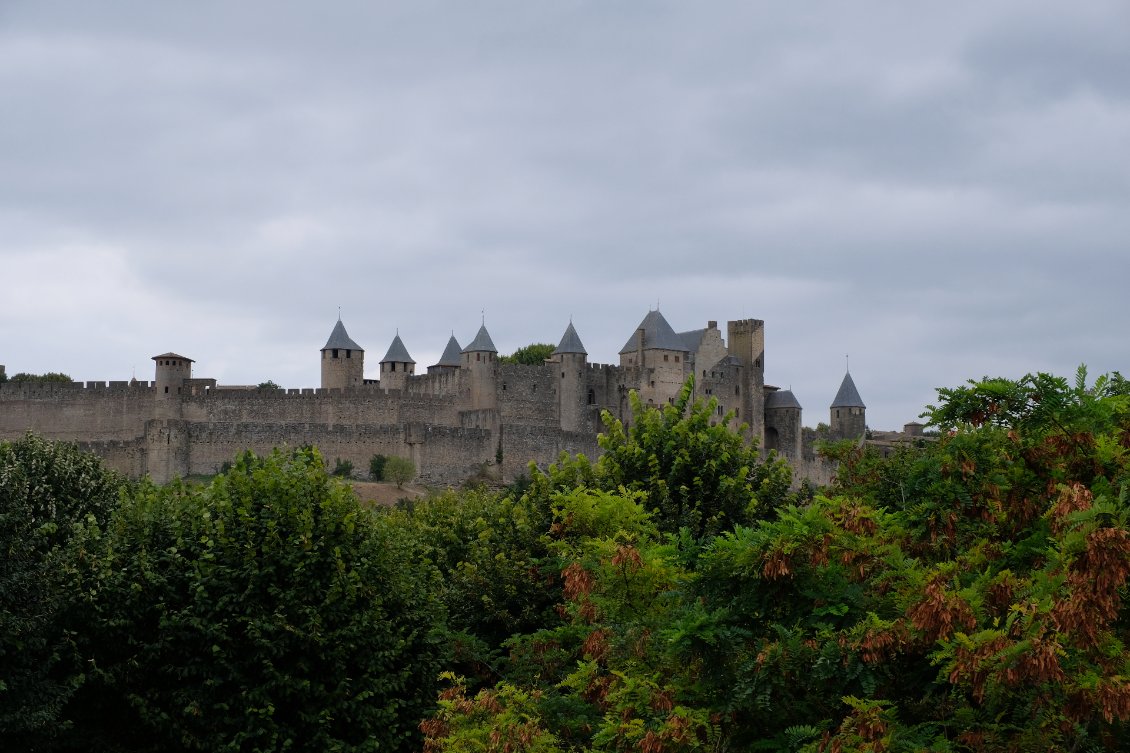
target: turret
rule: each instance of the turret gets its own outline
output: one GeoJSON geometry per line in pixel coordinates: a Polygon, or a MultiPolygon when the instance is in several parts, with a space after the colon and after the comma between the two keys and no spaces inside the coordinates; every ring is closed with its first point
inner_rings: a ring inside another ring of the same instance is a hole
{"type": "Polygon", "coordinates": [[[321,352],[321,388],[329,388],[344,389],[363,385],[363,366],[364,350],[350,338],[341,320],[339,319],[321,352]]]}
{"type": "Polygon", "coordinates": [[[781,390],[767,386],[765,401],[765,441],[764,450],[775,450],[780,454],[791,459],[800,459],[802,451],[802,407],[791,390],[781,390]]]}
{"type": "Polygon", "coordinates": [[[171,352],[152,357],[155,363],[155,388],[158,417],[167,418],[180,417],[180,397],[188,392],[185,387],[185,380],[191,379],[192,359],[171,352]]]}
{"type": "Polygon", "coordinates": [[[414,374],[415,362],[409,354],[401,339],[397,333],[385,356],[380,363],[380,384],[382,389],[386,391],[393,389],[401,390],[406,388],[408,377],[414,374]]]}
{"type": "Polygon", "coordinates": [[[577,432],[583,429],[583,420],[588,402],[585,377],[587,361],[587,353],[571,321],[553,355],[554,367],[560,371],[560,385],[558,391],[560,427],[566,431],[577,432]]]}
{"type": "Polygon", "coordinates": [[[866,427],[865,406],[853,381],[849,371],[847,372],[830,408],[830,435],[835,439],[863,439],[866,433],[866,427]]]}
{"type": "Polygon", "coordinates": [[[498,366],[497,351],[484,323],[471,343],[462,350],[462,368],[467,370],[471,376],[470,385],[470,407],[474,410],[488,409],[497,410],[498,404],[496,387],[498,366]]]}

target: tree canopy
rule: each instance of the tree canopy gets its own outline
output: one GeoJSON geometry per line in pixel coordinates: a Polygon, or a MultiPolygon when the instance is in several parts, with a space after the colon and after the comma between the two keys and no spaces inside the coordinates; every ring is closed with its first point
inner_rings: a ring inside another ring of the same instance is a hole
{"type": "Polygon", "coordinates": [[[556,346],[546,343],[533,343],[526,346],[518,348],[514,353],[502,356],[498,359],[503,363],[533,365],[540,365],[555,352],[556,346]]]}

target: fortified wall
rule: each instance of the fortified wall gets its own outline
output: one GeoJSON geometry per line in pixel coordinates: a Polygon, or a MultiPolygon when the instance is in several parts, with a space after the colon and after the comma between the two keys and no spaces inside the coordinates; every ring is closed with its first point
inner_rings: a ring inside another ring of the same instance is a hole
{"type": "MultiPolygon", "coordinates": [[[[620,351],[620,364],[592,364],[571,322],[552,357],[537,365],[502,364],[484,324],[468,347],[460,347],[453,335],[439,362],[420,375],[399,334],[380,363],[380,379],[365,379],[364,349],[349,337],[340,319],[320,352],[322,387],[297,389],[223,387],[213,379],[192,377],[193,359],[170,352],[155,357],[154,382],[0,383],[0,439],[15,439],[30,430],[52,439],[71,441],[100,455],[109,466],[135,477],[147,475],[161,483],[177,476],[213,474],[244,449],[266,454],[275,447],[316,445],[329,462],[348,460],[362,473],[375,453],[412,459],[423,482],[452,485],[485,470],[506,480],[520,475],[531,460],[544,466],[566,452],[596,457],[603,410],[629,423],[629,392],[636,391],[644,405],[673,403],[689,375],[695,375],[695,397],[715,398],[718,422],[729,412],[766,451],[775,450],[807,476],[823,473],[802,442],[801,405],[791,393],[765,384],[764,321],[751,319],[728,322],[726,339],[713,320],[703,329],[676,333],[658,311],[650,311],[620,351]]],[[[862,425],[862,404],[852,383],[846,398],[845,420],[837,425],[833,405],[833,430],[851,432],[862,425]]]]}

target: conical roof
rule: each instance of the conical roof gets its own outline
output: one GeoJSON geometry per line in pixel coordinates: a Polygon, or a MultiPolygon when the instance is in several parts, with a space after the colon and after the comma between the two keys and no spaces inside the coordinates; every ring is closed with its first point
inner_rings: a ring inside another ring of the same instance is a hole
{"type": "Polygon", "coordinates": [[[866,408],[861,398],[849,372],[845,376],[830,408],[849,408],[853,407],[866,408]]]}
{"type": "Polygon", "coordinates": [[[766,399],[766,409],[789,408],[801,409],[801,405],[791,390],[779,390],[769,393],[766,399]]]}
{"type": "Polygon", "coordinates": [[[340,318],[334,327],[328,340],[322,350],[337,349],[363,350],[357,343],[350,338],[340,318]]]}
{"type": "Polygon", "coordinates": [[[472,352],[498,352],[484,324],[480,328],[473,341],[463,349],[463,353],[472,352]]]}
{"type": "Polygon", "coordinates": [[[554,354],[579,354],[588,355],[571,321],[570,322],[554,354]]]}
{"type": "Polygon", "coordinates": [[[416,363],[411,357],[398,334],[397,333],[384,358],[379,362],[382,364],[387,362],[410,363],[416,363]]]}
{"type": "MultiPolygon", "coordinates": [[[[644,329],[644,350],[658,349],[681,351],[687,351],[686,345],[658,310],[651,310],[635,330],[644,329]]],[[[636,334],[634,332],[625,345],[621,350],[619,354],[627,354],[635,351],[637,346],[636,334]]]]}
{"type": "Polygon", "coordinates": [[[441,366],[458,367],[461,365],[460,360],[460,356],[462,349],[455,337],[452,334],[439,360],[434,366],[441,366]]]}

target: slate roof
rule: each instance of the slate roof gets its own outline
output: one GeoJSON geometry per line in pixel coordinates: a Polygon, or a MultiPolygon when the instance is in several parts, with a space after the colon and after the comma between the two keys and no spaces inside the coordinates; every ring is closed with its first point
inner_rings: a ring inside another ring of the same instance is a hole
{"type": "Polygon", "coordinates": [[[700,329],[677,333],[679,338],[684,344],[686,350],[693,353],[698,351],[700,345],[707,330],[704,328],[700,329]]]}
{"type": "Polygon", "coordinates": [[[658,349],[688,352],[684,342],[658,310],[651,310],[645,317],[621,350],[620,354],[635,352],[637,339],[636,333],[640,329],[644,329],[644,350],[658,349]]]}
{"type": "Polygon", "coordinates": [[[462,349],[455,337],[452,334],[439,360],[434,366],[443,366],[458,367],[461,365],[460,360],[460,356],[462,349]]]}
{"type": "Polygon", "coordinates": [[[801,405],[791,390],[780,390],[769,393],[766,399],[766,409],[787,408],[792,408],[801,409],[801,405]]]}
{"type": "Polygon", "coordinates": [[[384,357],[379,363],[393,362],[404,363],[416,363],[411,357],[398,334],[397,334],[384,357]]]}
{"type": "Polygon", "coordinates": [[[498,352],[484,324],[480,328],[473,341],[461,351],[464,353],[473,352],[498,352]]]}
{"type": "Polygon", "coordinates": [[[349,337],[341,320],[339,318],[330,336],[322,350],[336,349],[348,349],[352,350],[363,351],[360,345],[359,345],[349,337]]]}
{"type": "Polygon", "coordinates": [[[570,322],[554,354],[580,354],[587,355],[587,353],[571,321],[570,322]]]}
{"type": "Polygon", "coordinates": [[[846,408],[855,407],[864,408],[866,407],[861,398],[849,372],[845,374],[844,378],[832,404],[830,408],[846,408]]]}
{"type": "Polygon", "coordinates": [[[167,359],[178,359],[190,362],[194,362],[194,360],[178,354],[171,352],[152,357],[151,361],[152,360],[167,359]]]}

